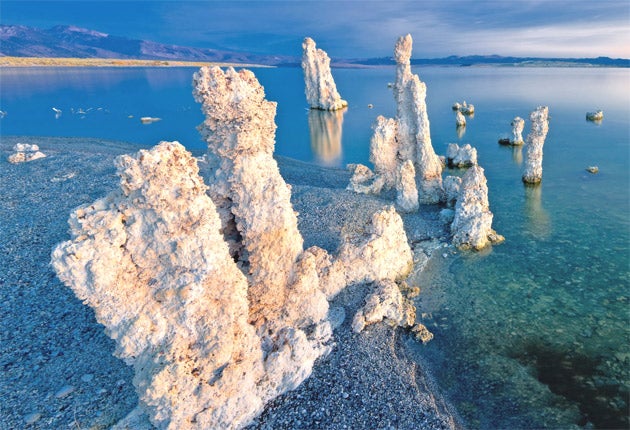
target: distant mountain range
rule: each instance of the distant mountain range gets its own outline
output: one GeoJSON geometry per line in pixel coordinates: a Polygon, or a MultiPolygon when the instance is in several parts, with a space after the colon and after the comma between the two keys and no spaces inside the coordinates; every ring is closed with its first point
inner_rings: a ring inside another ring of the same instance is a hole
{"type": "MultiPolygon", "coordinates": [[[[25,26],[0,24],[0,56],[25,57],[88,58],[198,61],[257,64],[279,66],[299,66],[301,57],[250,54],[233,51],[197,48],[166,44],[111,35],[87,29],[71,26],[56,26],[45,30],[25,26]]],[[[452,56],[434,59],[411,59],[413,65],[439,65],[462,66],[487,65],[536,66],[591,66],[630,67],[630,59],[612,59],[607,57],[589,58],[555,58],[484,56],[474,55],[472,56],[452,56]]],[[[391,57],[365,59],[332,59],[333,65],[344,67],[378,66],[395,64],[391,57]]]]}

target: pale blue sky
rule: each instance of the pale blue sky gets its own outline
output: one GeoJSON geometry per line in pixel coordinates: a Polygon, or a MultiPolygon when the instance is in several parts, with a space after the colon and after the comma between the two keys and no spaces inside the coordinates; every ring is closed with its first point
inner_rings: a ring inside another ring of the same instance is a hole
{"type": "Polygon", "coordinates": [[[60,24],[76,25],[115,35],[152,40],[163,43],[234,50],[263,54],[301,55],[301,40],[309,35],[333,57],[357,58],[391,56],[394,42],[399,35],[411,33],[414,39],[414,58],[431,58],[451,55],[486,54],[550,57],[589,57],[604,56],[630,58],[630,0],[430,0],[396,1],[360,0],[348,1],[284,1],[280,0],[238,1],[101,1],[87,0],[65,1],[19,1],[1,0],[0,5],[0,22],[4,24],[19,24],[45,28],[60,24]]]}

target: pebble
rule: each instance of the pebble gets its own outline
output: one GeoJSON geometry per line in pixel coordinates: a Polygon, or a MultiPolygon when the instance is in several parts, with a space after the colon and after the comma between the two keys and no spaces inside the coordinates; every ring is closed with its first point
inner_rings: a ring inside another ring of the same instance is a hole
{"type": "Polygon", "coordinates": [[[24,421],[27,425],[31,425],[37,422],[41,417],[41,413],[37,412],[34,412],[29,414],[24,417],[24,421]]]}
{"type": "Polygon", "coordinates": [[[55,395],[56,398],[63,398],[75,391],[75,387],[70,385],[66,385],[56,392],[55,395]]]}
{"type": "Polygon", "coordinates": [[[87,383],[91,382],[93,380],[94,376],[93,374],[85,374],[81,377],[81,381],[87,383]]]}

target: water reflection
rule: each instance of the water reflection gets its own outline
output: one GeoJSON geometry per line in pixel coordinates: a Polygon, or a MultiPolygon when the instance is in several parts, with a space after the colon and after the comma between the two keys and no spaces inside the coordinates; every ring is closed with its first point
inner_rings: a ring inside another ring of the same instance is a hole
{"type": "Polygon", "coordinates": [[[457,125],[456,128],[458,139],[462,139],[466,131],[466,125],[457,125]]]}
{"type": "Polygon", "coordinates": [[[531,233],[540,239],[547,238],[551,233],[551,224],[549,215],[542,205],[542,184],[525,184],[525,204],[526,212],[529,222],[527,225],[531,233]]]}
{"type": "Polygon", "coordinates": [[[512,158],[514,163],[519,166],[522,165],[523,159],[523,145],[517,145],[512,147],[512,158]]]}
{"type": "Polygon", "coordinates": [[[310,134],[311,147],[316,159],[318,163],[331,166],[340,164],[342,149],[341,143],[342,139],[342,133],[343,119],[346,109],[334,111],[326,111],[311,109],[308,114],[308,119],[310,134]]]}

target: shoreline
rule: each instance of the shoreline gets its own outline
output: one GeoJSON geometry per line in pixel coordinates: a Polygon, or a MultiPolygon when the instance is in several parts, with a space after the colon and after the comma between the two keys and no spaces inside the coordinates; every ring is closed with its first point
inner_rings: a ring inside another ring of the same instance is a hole
{"type": "Polygon", "coordinates": [[[247,63],[216,62],[204,61],[159,60],[148,60],[96,58],[67,58],[45,57],[0,57],[0,68],[44,67],[135,67],[159,67],[163,68],[172,67],[186,67],[197,68],[205,66],[212,66],[242,68],[274,68],[275,66],[247,63]]]}
{"type": "MultiPolygon", "coordinates": [[[[49,265],[52,246],[67,238],[67,220],[73,208],[104,196],[117,186],[118,180],[112,160],[119,154],[135,152],[147,146],[89,138],[3,136],[0,142],[0,160],[5,178],[0,188],[5,197],[0,206],[0,214],[7,227],[0,234],[0,242],[7,253],[0,282],[2,320],[0,350],[0,365],[5,370],[0,378],[0,415],[8,428],[21,427],[30,422],[40,428],[60,428],[74,424],[83,427],[109,428],[135,408],[138,399],[132,384],[133,370],[113,356],[114,345],[94,318],[93,311],[82,303],[57,279],[49,265]],[[37,144],[48,157],[13,166],[6,161],[12,147],[17,142],[37,144]]],[[[273,400],[247,429],[377,427],[440,429],[461,428],[462,422],[437,385],[425,363],[405,346],[412,340],[408,333],[383,323],[371,325],[360,334],[354,334],[350,327],[354,313],[361,306],[369,290],[368,284],[350,286],[329,304],[342,317],[334,333],[336,346],[330,354],[317,361],[310,377],[296,389],[273,400]]],[[[350,175],[346,170],[323,167],[282,157],[276,157],[282,175],[292,187],[292,204],[299,213],[298,222],[306,247],[316,245],[334,252],[342,234],[361,228],[374,211],[392,202],[381,198],[357,194],[344,190],[350,175]]],[[[445,232],[439,221],[439,209],[428,206],[418,214],[403,216],[409,240],[419,255],[442,247],[445,232]]],[[[412,276],[417,276],[428,260],[420,258],[412,276]]],[[[203,155],[204,150],[191,150],[195,156],[203,155]]],[[[200,161],[201,175],[205,168],[200,161]]]]}

